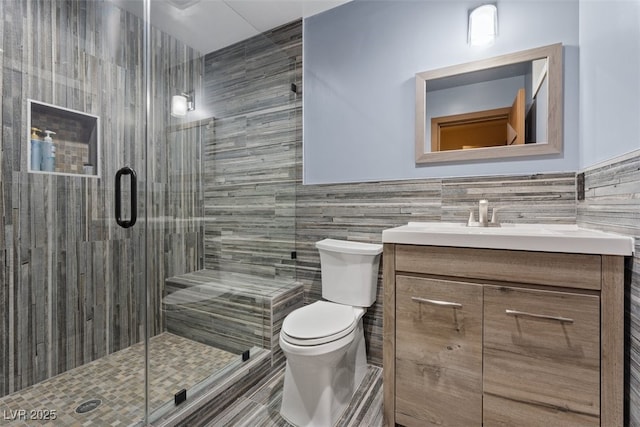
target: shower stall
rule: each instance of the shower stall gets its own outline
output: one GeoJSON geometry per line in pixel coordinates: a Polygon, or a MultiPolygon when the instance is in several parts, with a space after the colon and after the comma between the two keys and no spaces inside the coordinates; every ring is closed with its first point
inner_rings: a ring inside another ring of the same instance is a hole
{"type": "MultiPolygon", "coordinates": [[[[0,136],[0,418],[2,424],[113,425],[177,424],[182,410],[205,396],[257,357],[264,358],[270,370],[284,362],[277,348],[277,310],[302,305],[302,289],[295,281],[295,193],[300,174],[301,99],[293,89],[301,82],[301,26],[300,21],[212,52],[199,52],[154,24],[155,0],[4,0],[0,2],[0,71],[2,132],[0,136]]],[[[176,1],[177,12],[190,5],[176,1]]]]}

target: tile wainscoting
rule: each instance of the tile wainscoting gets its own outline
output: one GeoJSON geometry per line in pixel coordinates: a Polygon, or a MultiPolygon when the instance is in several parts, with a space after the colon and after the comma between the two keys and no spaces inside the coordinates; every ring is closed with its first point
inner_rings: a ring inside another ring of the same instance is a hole
{"type": "Polygon", "coordinates": [[[640,150],[592,167],[585,170],[585,201],[577,201],[577,222],[579,226],[627,235],[635,238],[635,253],[633,257],[628,257],[625,267],[625,425],[640,426],[640,150]]]}
{"type": "MultiPolygon", "coordinates": [[[[321,299],[321,278],[318,250],[314,247],[315,242],[324,238],[330,238],[380,243],[382,230],[412,221],[442,221],[465,222],[468,218],[470,208],[477,208],[478,199],[489,199],[490,209],[499,208],[499,218],[501,222],[575,223],[575,175],[570,173],[516,176],[501,176],[414,180],[325,185],[298,185],[296,192],[296,229],[297,277],[305,286],[305,304],[321,299]]],[[[368,345],[368,355],[370,363],[382,366],[382,281],[379,277],[376,303],[370,308],[364,318],[365,334],[368,345]]]]}

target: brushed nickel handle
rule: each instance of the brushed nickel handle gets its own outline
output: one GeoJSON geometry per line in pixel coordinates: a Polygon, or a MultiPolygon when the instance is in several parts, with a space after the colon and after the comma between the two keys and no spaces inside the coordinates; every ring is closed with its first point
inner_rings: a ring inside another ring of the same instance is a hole
{"type": "Polygon", "coordinates": [[[424,303],[443,307],[460,308],[462,308],[462,304],[457,303],[453,302],[442,301],[429,299],[417,297],[411,297],[411,300],[420,303],[424,303]]]}
{"type": "Polygon", "coordinates": [[[574,319],[557,316],[553,316],[537,314],[514,310],[506,309],[505,312],[507,315],[516,316],[528,317],[540,319],[553,320],[565,323],[573,323],[574,319]]]}

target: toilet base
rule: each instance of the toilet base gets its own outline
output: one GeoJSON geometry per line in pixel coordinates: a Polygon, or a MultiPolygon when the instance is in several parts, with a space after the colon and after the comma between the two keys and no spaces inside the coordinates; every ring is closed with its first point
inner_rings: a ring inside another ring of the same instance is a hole
{"type": "Polygon", "coordinates": [[[366,358],[366,350],[362,323],[360,319],[352,342],[347,346],[322,355],[309,356],[302,356],[284,353],[287,357],[281,409],[280,413],[285,420],[298,427],[324,427],[333,426],[340,418],[344,411],[348,407],[352,397],[365,376],[367,367],[366,358]]]}

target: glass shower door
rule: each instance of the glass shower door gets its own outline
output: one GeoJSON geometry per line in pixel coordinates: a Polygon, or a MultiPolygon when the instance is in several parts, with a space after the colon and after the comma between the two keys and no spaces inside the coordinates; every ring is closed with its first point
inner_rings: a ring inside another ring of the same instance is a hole
{"type": "Polygon", "coordinates": [[[0,62],[2,131],[0,150],[0,425],[20,425],[47,422],[53,425],[130,424],[145,419],[146,260],[149,243],[145,234],[146,146],[147,94],[144,71],[145,20],[109,1],[79,0],[3,0],[0,4],[0,62]]]}
{"type": "MultiPolygon", "coordinates": [[[[201,52],[168,33],[180,33],[176,27],[156,28],[153,8],[160,7],[175,14],[206,16],[208,2],[170,2],[151,4],[151,91],[148,177],[153,189],[148,194],[148,235],[151,242],[147,258],[151,263],[148,271],[150,331],[149,362],[149,421],[177,419],[166,413],[173,411],[193,412],[192,407],[204,402],[225,402],[225,396],[210,397],[209,392],[225,389],[228,396],[257,380],[258,368],[249,373],[248,367],[264,362],[270,366],[285,363],[278,345],[279,324],[284,317],[281,313],[303,299],[295,283],[295,198],[300,155],[301,68],[301,23],[291,23],[275,31],[259,32],[247,39],[201,52]],[[178,111],[170,111],[174,99],[185,107],[178,111]],[[181,3],[187,8],[170,10],[174,3],[181,3]],[[226,380],[235,383],[227,387],[226,380]]],[[[202,417],[215,413],[215,408],[207,408],[202,417]]]]}

